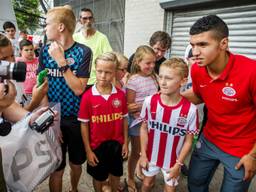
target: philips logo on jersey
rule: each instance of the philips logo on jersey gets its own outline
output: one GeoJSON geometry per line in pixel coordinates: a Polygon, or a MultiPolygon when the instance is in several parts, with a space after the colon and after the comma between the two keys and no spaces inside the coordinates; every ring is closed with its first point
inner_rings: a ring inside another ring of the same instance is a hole
{"type": "Polygon", "coordinates": [[[91,119],[92,121],[92,123],[105,123],[114,121],[123,119],[123,115],[122,112],[118,113],[107,114],[99,115],[92,115],[91,119]]]}
{"type": "MultiPolygon", "coordinates": [[[[54,69],[48,68],[48,75],[54,77],[63,77],[63,76],[62,72],[58,69],[54,69]]],[[[75,70],[74,70],[72,71],[75,76],[77,71],[75,70]]]]}
{"type": "Polygon", "coordinates": [[[160,131],[163,132],[176,136],[178,135],[179,136],[185,136],[187,132],[187,130],[182,128],[183,127],[172,127],[168,125],[170,124],[160,123],[162,122],[152,121],[153,120],[149,121],[149,124],[151,129],[155,129],[160,131]]]}

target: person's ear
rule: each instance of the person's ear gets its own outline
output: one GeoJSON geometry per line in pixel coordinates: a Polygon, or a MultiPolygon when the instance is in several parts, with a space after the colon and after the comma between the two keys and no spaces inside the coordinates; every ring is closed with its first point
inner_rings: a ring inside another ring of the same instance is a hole
{"type": "Polygon", "coordinates": [[[60,23],[59,26],[59,31],[62,32],[65,30],[65,25],[62,23],[60,23]]]}
{"type": "Polygon", "coordinates": [[[220,42],[220,46],[222,50],[227,50],[228,48],[228,37],[223,38],[220,42]]]}
{"type": "Polygon", "coordinates": [[[180,87],[181,87],[185,86],[188,80],[188,78],[183,78],[181,81],[180,87]]]}

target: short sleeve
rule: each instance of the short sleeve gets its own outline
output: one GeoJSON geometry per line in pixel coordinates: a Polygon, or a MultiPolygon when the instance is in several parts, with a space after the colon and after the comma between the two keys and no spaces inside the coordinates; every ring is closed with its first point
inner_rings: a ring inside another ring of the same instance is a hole
{"type": "Polygon", "coordinates": [[[143,121],[147,121],[148,119],[148,111],[150,103],[150,98],[153,98],[150,96],[148,97],[146,97],[143,103],[140,115],[140,119],[143,121]]]}
{"type": "Polygon", "coordinates": [[[138,86],[137,82],[138,83],[136,79],[139,79],[134,77],[136,76],[133,76],[129,79],[128,80],[126,87],[128,89],[132,89],[130,90],[136,91],[137,89],[137,84],[138,86]]]}
{"type": "Polygon", "coordinates": [[[90,48],[82,45],[80,44],[81,48],[82,47],[83,52],[82,61],[81,59],[81,64],[79,66],[77,74],[77,77],[88,78],[90,77],[90,73],[92,61],[92,52],[90,48]]]}
{"type": "Polygon", "coordinates": [[[90,120],[90,105],[89,96],[88,91],[90,91],[92,90],[90,88],[89,90],[85,92],[83,96],[82,97],[80,104],[80,108],[78,114],[78,120],[82,122],[89,122],[90,120]]]}
{"type": "Polygon", "coordinates": [[[189,117],[188,124],[187,134],[191,134],[196,135],[199,133],[199,126],[198,111],[196,106],[195,105],[191,106],[193,107],[193,111],[192,109],[191,113],[189,117]]]}
{"type": "Polygon", "coordinates": [[[109,42],[107,37],[104,35],[102,41],[101,40],[102,44],[102,53],[109,52],[113,51],[112,50],[112,48],[109,42]]]}

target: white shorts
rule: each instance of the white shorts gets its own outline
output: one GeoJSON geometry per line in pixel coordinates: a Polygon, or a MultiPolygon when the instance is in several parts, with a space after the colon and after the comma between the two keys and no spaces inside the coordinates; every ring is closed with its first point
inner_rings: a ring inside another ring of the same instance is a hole
{"type": "Polygon", "coordinates": [[[167,170],[159,167],[150,163],[149,164],[148,171],[144,169],[142,169],[143,174],[148,177],[152,177],[158,174],[161,169],[161,173],[162,172],[164,178],[165,184],[169,185],[170,186],[177,186],[178,184],[178,179],[180,178],[174,179],[169,179],[170,170],[167,170]]]}

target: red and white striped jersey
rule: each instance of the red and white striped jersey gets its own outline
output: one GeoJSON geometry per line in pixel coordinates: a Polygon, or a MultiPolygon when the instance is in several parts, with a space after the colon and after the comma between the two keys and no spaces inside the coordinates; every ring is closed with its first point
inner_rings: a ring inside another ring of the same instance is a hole
{"type": "Polygon", "coordinates": [[[165,105],[161,102],[160,93],[153,95],[146,98],[143,104],[140,117],[147,122],[148,129],[148,133],[147,156],[149,161],[153,164],[162,168],[167,169],[171,168],[175,163],[178,156],[182,148],[185,138],[186,134],[198,134],[198,122],[197,107],[184,98],[175,106],[170,107],[170,106],[165,105]]]}

